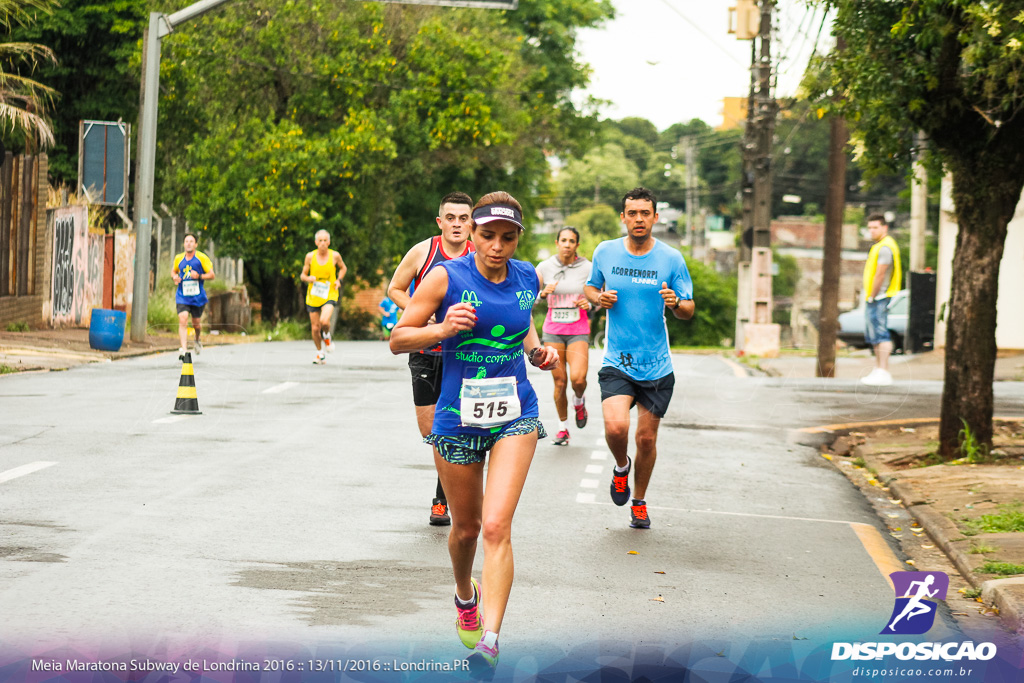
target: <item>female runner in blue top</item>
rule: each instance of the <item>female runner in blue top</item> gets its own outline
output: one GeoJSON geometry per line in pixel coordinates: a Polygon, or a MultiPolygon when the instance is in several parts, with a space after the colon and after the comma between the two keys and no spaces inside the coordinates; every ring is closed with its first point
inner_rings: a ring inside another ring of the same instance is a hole
{"type": "Polygon", "coordinates": [[[448,499],[452,521],[448,544],[456,584],[457,632],[464,645],[474,650],[468,660],[474,672],[486,676],[491,675],[499,657],[497,640],[514,576],[510,526],[538,441],[547,435],[538,419],[537,397],[526,376],[526,361],[548,371],[559,363],[556,349],[541,346],[532,318],[532,308],[540,285],[533,265],[512,258],[523,230],[521,205],[507,192],[493,192],[482,197],[473,209],[471,234],[477,252],[438,264],[422,281],[390,339],[390,350],[396,354],[432,347],[441,341],[444,358],[441,389],[431,434],[424,440],[434,446],[435,463],[448,499]],[[472,577],[473,560],[482,529],[484,557],[481,587],[472,577]],[[489,453],[488,476],[484,487],[484,462],[489,453]],[[432,315],[441,323],[427,324],[432,315]]]}

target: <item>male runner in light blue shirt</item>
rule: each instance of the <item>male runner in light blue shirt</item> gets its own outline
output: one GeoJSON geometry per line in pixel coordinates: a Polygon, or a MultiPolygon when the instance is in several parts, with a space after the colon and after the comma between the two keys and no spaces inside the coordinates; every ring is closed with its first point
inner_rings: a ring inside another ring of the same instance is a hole
{"type": "Polygon", "coordinates": [[[611,488],[611,498],[616,505],[624,505],[631,497],[627,478],[633,463],[627,454],[631,407],[638,404],[638,422],[636,434],[636,463],[630,527],[649,528],[650,522],[644,498],[657,456],[656,447],[658,427],[671,399],[674,383],[665,312],[666,308],[678,319],[690,320],[695,312],[692,282],[682,253],[653,238],[651,232],[658,218],[655,195],[649,190],[639,186],[625,195],[620,217],[627,229],[626,237],[602,242],[594,252],[591,276],[585,287],[585,295],[592,304],[608,309],[606,333],[607,347],[598,377],[601,390],[606,442],[616,461],[611,488]]]}

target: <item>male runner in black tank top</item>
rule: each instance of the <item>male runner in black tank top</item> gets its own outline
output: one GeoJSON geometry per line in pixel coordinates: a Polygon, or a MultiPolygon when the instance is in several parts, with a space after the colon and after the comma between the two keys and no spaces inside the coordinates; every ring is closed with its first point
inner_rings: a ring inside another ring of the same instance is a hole
{"type": "MultiPolygon", "coordinates": [[[[429,270],[440,262],[465,255],[473,251],[473,244],[469,240],[472,199],[462,192],[451,192],[442,199],[436,221],[441,234],[418,243],[405,255],[395,272],[388,288],[388,297],[403,310],[408,306],[412,292],[429,270]]],[[[440,392],[442,368],[442,358],[438,349],[409,354],[409,365],[412,377],[413,395],[418,427],[423,438],[431,433],[435,408],[440,392]]],[[[429,520],[430,525],[450,525],[446,495],[438,477],[429,520]]]]}

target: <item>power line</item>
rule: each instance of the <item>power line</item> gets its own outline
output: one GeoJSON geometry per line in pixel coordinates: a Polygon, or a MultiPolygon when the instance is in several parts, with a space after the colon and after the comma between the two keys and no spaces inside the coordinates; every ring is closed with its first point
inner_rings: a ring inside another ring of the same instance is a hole
{"type": "Polygon", "coordinates": [[[745,64],[740,61],[728,50],[707,33],[698,25],[691,20],[667,0],[661,0],[665,5],[680,17],[700,34],[722,51],[733,61],[745,69],[749,69],[749,65],[745,64]]]}

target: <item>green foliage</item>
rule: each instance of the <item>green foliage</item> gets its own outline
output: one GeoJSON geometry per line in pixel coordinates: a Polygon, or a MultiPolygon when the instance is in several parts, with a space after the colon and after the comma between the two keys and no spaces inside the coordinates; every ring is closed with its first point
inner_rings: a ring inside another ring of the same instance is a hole
{"type": "Polygon", "coordinates": [[[968,553],[973,554],[985,554],[997,552],[998,548],[990,545],[974,542],[968,550],[968,553]]]}
{"type": "Polygon", "coordinates": [[[5,40],[0,41],[0,139],[16,148],[24,147],[28,153],[33,153],[40,146],[49,147],[55,143],[48,115],[56,93],[52,87],[39,80],[38,70],[54,64],[57,58],[49,46],[22,36],[36,22],[52,13],[57,4],[54,0],[0,0],[0,24],[5,34],[5,40]]]}
{"type": "Polygon", "coordinates": [[[723,277],[712,267],[692,258],[687,258],[687,264],[694,286],[693,296],[696,306],[693,318],[687,321],[676,319],[670,312],[666,316],[671,346],[721,346],[724,339],[730,339],[734,336],[737,299],[735,277],[723,277]]]}
{"type": "Polygon", "coordinates": [[[792,297],[796,291],[796,287],[801,277],[801,271],[797,259],[791,255],[783,254],[773,249],[773,260],[778,266],[778,274],[772,278],[772,292],[774,297],[792,297]]]}
{"type": "Polygon", "coordinates": [[[18,372],[17,368],[4,364],[0,364],[0,375],[11,374],[18,372]]]}
{"type": "Polygon", "coordinates": [[[1024,574],[1024,565],[1004,562],[992,562],[990,561],[983,564],[975,570],[977,573],[992,574],[1006,576],[1024,574]]]}
{"type": "Polygon", "coordinates": [[[970,464],[974,464],[988,462],[992,460],[989,448],[987,444],[979,443],[975,435],[965,419],[961,418],[963,426],[959,434],[959,449],[962,457],[970,464]]]}
{"type": "Polygon", "coordinates": [[[1024,507],[1019,503],[1012,503],[999,506],[999,512],[992,514],[986,514],[972,520],[966,521],[965,525],[968,529],[977,533],[996,533],[1024,531],[1024,507]]]}
{"type": "MultiPolygon", "coordinates": [[[[569,90],[586,82],[586,70],[574,60],[574,30],[597,24],[612,13],[605,0],[534,0],[509,13],[373,3],[316,4],[262,0],[228,5],[167,38],[164,58],[161,156],[165,159],[162,196],[176,196],[191,222],[216,240],[222,254],[242,256],[268,316],[289,312],[279,299],[297,300],[295,283],[316,228],[328,229],[352,276],[375,285],[407,247],[437,231],[432,219],[441,195],[458,188],[476,197],[496,189],[508,190],[524,204],[525,215],[533,216],[533,195],[544,190],[547,168],[544,151],[560,152],[586,133],[588,121],[569,101],[569,90]],[[311,211],[324,218],[314,224],[311,211]]],[[[517,255],[527,259],[535,247],[528,230],[517,255]]]]}
{"type": "Polygon", "coordinates": [[[618,144],[609,142],[592,149],[580,158],[570,160],[559,176],[559,194],[570,211],[579,211],[594,204],[595,195],[599,195],[602,204],[606,205],[618,214],[621,208],[621,198],[628,191],[637,186],[639,179],[639,169],[636,163],[625,157],[624,149],[618,144]]]}
{"type": "Polygon", "coordinates": [[[172,332],[177,330],[178,324],[178,316],[176,311],[175,298],[176,287],[169,275],[158,279],[157,283],[149,297],[147,311],[147,325],[150,330],[161,332],[172,332]]]}
{"type": "Polygon", "coordinates": [[[575,227],[580,233],[580,245],[577,253],[589,259],[599,243],[606,240],[615,238],[621,234],[622,226],[618,213],[606,205],[602,204],[582,210],[569,216],[565,220],[565,225],[575,227]]]}
{"type": "MultiPolygon", "coordinates": [[[[79,120],[123,120],[134,124],[138,111],[140,73],[136,61],[133,69],[132,57],[138,53],[152,3],[148,0],[62,0],[52,4],[51,12],[33,12],[34,21],[13,27],[9,40],[44,45],[53,51],[57,62],[39,64],[31,73],[32,78],[54,89],[57,99],[50,118],[55,142],[47,151],[49,158],[49,173],[56,180],[73,184],[77,176],[79,120]]],[[[4,133],[4,143],[18,147],[22,144],[21,136],[4,133]]]]}
{"type": "Polygon", "coordinates": [[[25,321],[17,321],[6,324],[6,332],[26,332],[30,329],[28,325],[25,321]]]}

